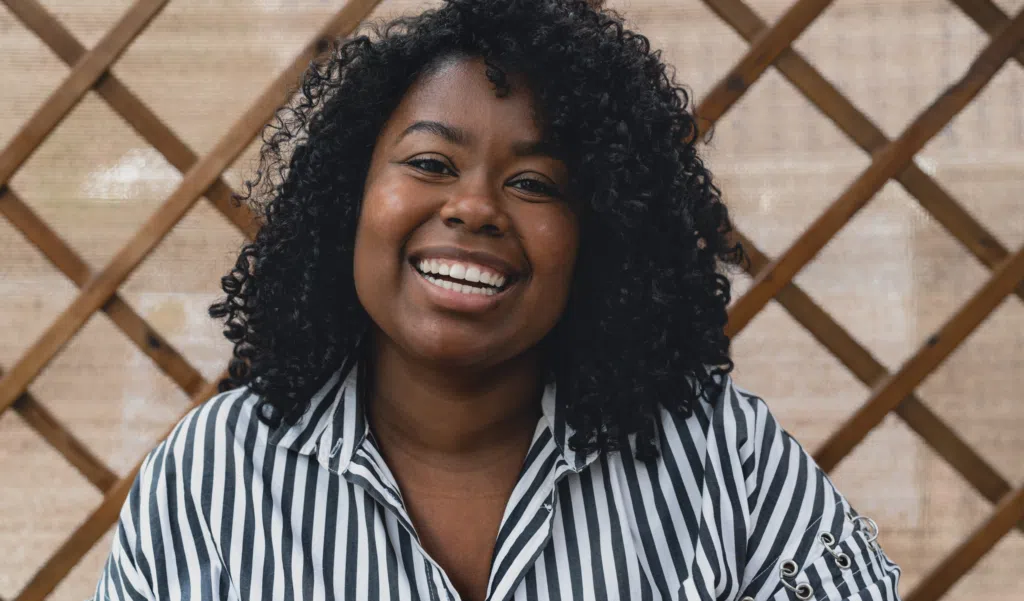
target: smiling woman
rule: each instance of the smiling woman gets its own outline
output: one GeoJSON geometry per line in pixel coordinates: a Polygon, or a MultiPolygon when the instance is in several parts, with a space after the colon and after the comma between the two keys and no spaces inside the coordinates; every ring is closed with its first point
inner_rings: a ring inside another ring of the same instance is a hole
{"type": "MultiPolygon", "coordinates": [[[[510,78],[511,93],[497,98],[481,58],[445,57],[412,85],[382,130],[375,147],[367,175],[354,251],[354,282],[360,302],[382,335],[376,336],[378,352],[390,352],[391,345],[426,362],[472,370],[492,387],[497,382],[489,371],[524,353],[535,354],[538,342],[555,326],[568,300],[579,236],[577,216],[564,191],[568,186],[566,164],[542,151],[543,132],[536,120],[530,88],[519,78],[510,78]],[[502,287],[471,286],[483,273],[502,281],[502,287]],[[428,270],[418,271],[420,263],[437,261],[437,269],[428,270]]],[[[537,374],[516,373],[514,379],[537,380],[537,374]]],[[[539,360],[519,363],[541,365],[539,360]]]]}
{"type": "Polygon", "coordinates": [[[684,94],[644,37],[624,29],[619,17],[580,0],[450,0],[438,9],[388,24],[370,36],[345,41],[306,74],[299,104],[278,114],[245,198],[266,220],[222,284],[226,297],[209,309],[236,347],[231,374],[218,395],[191,413],[146,460],[121,515],[116,542],[97,590],[97,599],[783,599],[895,599],[899,572],[877,545],[871,520],[857,514],[803,449],[776,424],[763,401],[733,385],[725,326],[730,288],[721,270],[743,258],[718,191],[695,151],[696,128],[684,94]]]}

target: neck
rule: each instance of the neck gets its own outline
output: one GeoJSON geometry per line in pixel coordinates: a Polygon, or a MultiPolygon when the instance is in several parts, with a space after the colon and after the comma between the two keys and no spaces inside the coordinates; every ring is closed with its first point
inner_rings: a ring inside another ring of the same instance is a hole
{"type": "Polygon", "coordinates": [[[543,391],[540,362],[536,352],[529,352],[495,367],[455,369],[449,367],[426,365],[403,354],[379,333],[371,352],[370,388],[368,398],[370,424],[385,456],[414,460],[418,463],[457,472],[467,472],[492,469],[496,463],[522,461],[541,413],[540,402],[543,391]]]}

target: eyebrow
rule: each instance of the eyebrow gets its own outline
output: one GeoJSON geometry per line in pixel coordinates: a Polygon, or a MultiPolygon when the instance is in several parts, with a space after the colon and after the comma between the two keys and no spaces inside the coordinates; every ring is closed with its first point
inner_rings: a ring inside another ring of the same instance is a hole
{"type": "Polygon", "coordinates": [[[451,143],[464,146],[469,144],[473,137],[467,132],[459,128],[435,121],[417,121],[405,129],[396,139],[396,143],[409,134],[418,131],[429,133],[443,138],[451,143]]]}
{"type": "MultiPolygon", "coordinates": [[[[432,134],[440,137],[451,143],[462,146],[467,146],[472,142],[473,138],[472,134],[460,128],[436,121],[421,121],[413,123],[408,127],[397,137],[396,142],[400,141],[406,136],[417,131],[432,134]]],[[[558,160],[562,159],[555,150],[547,141],[538,140],[536,141],[523,141],[514,143],[512,149],[514,154],[519,157],[534,156],[543,156],[558,160]]]]}
{"type": "Polygon", "coordinates": [[[562,158],[555,148],[547,141],[543,140],[538,141],[518,142],[513,145],[513,152],[517,157],[536,156],[542,156],[557,160],[562,160],[562,158]]]}

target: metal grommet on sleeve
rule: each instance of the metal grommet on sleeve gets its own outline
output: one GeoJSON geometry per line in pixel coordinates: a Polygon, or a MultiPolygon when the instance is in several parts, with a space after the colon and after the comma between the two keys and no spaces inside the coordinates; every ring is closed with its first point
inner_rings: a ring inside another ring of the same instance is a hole
{"type": "Polygon", "coordinates": [[[879,531],[877,524],[871,518],[864,516],[860,516],[858,515],[851,520],[861,529],[867,532],[867,543],[875,543],[878,537],[879,531]],[[866,524],[867,527],[863,526],[866,524]]]}
{"type": "Polygon", "coordinates": [[[804,601],[813,597],[813,587],[806,583],[798,583],[794,585],[786,581],[787,578],[791,578],[797,574],[799,568],[795,561],[790,559],[785,561],[780,564],[780,573],[782,577],[781,581],[783,585],[794,593],[799,600],[804,601]]]}
{"type": "Polygon", "coordinates": [[[835,548],[836,539],[830,532],[824,531],[819,534],[819,538],[826,549],[834,558],[838,567],[842,569],[849,569],[852,565],[851,559],[843,552],[835,548]]]}

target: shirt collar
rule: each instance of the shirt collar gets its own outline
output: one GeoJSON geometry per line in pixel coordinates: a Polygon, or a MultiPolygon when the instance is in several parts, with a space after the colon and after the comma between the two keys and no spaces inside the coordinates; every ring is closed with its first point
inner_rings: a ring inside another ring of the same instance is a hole
{"type": "MultiPolygon", "coordinates": [[[[357,369],[343,366],[334,372],[321,388],[312,396],[309,407],[294,425],[284,424],[271,433],[269,443],[304,455],[313,456],[326,468],[337,473],[345,473],[355,453],[369,436],[369,424],[357,394],[357,369]]],[[[585,454],[570,449],[568,442],[574,431],[566,422],[564,407],[557,400],[555,383],[550,383],[545,388],[541,401],[542,411],[541,424],[551,432],[552,438],[567,466],[574,472],[581,472],[600,455],[600,450],[585,454]]]]}

